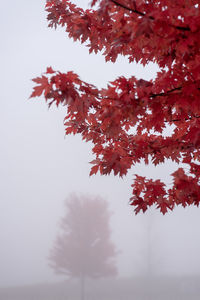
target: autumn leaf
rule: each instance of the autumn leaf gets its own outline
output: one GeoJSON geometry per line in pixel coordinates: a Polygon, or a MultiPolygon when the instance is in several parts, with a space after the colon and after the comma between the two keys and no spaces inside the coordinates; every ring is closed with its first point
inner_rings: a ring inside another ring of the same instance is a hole
{"type": "Polygon", "coordinates": [[[99,172],[103,175],[129,176],[128,170],[134,170],[135,164],[144,163],[148,166],[151,162],[156,167],[170,160],[178,164],[182,163],[186,166],[187,172],[182,168],[177,169],[171,176],[171,186],[159,180],[155,180],[136,175],[132,188],[132,195],[130,203],[134,207],[135,213],[144,212],[152,206],[156,207],[163,215],[176,206],[199,205],[200,193],[200,173],[199,169],[200,155],[200,57],[200,44],[199,40],[200,22],[200,10],[195,1],[147,1],[141,0],[133,1],[129,0],[91,1],[92,8],[87,10],[80,8],[69,0],[52,0],[46,2],[47,20],[50,28],[60,26],[64,28],[69,37],[86,45],[90,53],[101,53],[107,61],[115,62],[120,55],[125,56],[129,62],[141,63],[145,66],[151,63],[157,64],[159,71],[155,79],[149,80],[132,76],[128,78],[122,76],[108,83],[107,87],[99,88],[80,79],[78,75],[72,71],[65,73],[54,71],[51,66],[47,68],[45,75],[33,79],[35,85],[30,98],[34,98],[43,95],[48,105],[65,106],[66,112],[64,123],[66,134],[80,134],[83,140],[92,143],[94,158],[90,176],[99,172]]]}

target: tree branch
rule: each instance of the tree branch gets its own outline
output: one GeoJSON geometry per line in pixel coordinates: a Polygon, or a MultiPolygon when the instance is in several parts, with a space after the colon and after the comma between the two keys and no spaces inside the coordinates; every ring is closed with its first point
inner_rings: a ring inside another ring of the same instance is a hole
{"type": "MultiPolygon", "coordinates": [[[[196,116],[194,115],[190,117],[184,119],[185,121],[192,120],[194,118],[198,119],[199,117],[200,119],[200,116],[198,115],[196,116]]],[[[169,121],[164,121],[167,122],[179,122],[183,120],[180,119],[173,119],[169,121]]]]}
{"type": "MultiPolygon", "coordinates": [[[[113,0],[109,0],[112,2],[117,6],[120,6],[118,7],[124,8],[124,9],[137,14],[141,16],[145,17],[145,16],[150,19],[153,20],[155,20],[155,18],[151,16],[146,16],[147,15],[145,13],[141,12],[136,9],[131,8],[123,4],[118,2],[119,1],[113,0]]],[[[186,31],[190,31],[190,29],[191,28],[187,27],[178,26],[170,24],[168,25],[178,30],[186,31]]]]}
{"type": "MultiPolygon", "coordinates": [[[[138,9],[133,9],[128,7],[123,4],[120,3],[115,0],[111,0],[111,2],[112,2],[117,6],[121,7],[125,9],[140,15],[143,16],[145,16],[145,13],[143,13],[137,10],[138,9]]],[[[152,18],[154,17],[149,17],[152,18]]]]}
{"type": "Polygon", "coordinates": [[[181,90],[182,89],[181,85],[180,87],[175,88],[171,90],[157,94],[151,94],[150,96],[151,98],[155,98],[160,96],[164,97],[162,96],[167,96],[175,91],[181,90]]]}

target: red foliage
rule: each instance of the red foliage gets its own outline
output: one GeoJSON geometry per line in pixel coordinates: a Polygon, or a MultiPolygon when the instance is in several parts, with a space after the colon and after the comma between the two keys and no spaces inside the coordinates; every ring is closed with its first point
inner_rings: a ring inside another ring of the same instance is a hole
{"type": "Polygon", "coordinates": [[[199,205],[200,197],[199,173],[200,147],[200,42],[199,36],[200,28],[200,6],[198,0],[163,1],[129,0],[97,0],[92,2],[93,5],[99,3],[99,8],[85,11],[73,4],[68,0],[51,0],[46,3],[47,18],[50,27],[63,26],[70,37],[83,43],[87,43],[90,52],[96,52],[103,51],[106,61],[115,62],[119,54],[127,56],[130,62],[135,61],[145,65],[150,62],[157,63],[160,69],[155,80],[150,81],[138,80],[134,77],[128,79],[121,77],[110,83],[106,89],[99,89],[79,79],[77,75],[71,72],[64,74],[48,68],[46,73],[41,77],[34,80],[38,85],[34,88],[32,97],[39,96],[44,92],[44,97],[49,104],[67,105],[67,115],[65,119],[66,133],[80,133],[84,140],[94,142],[93,154],[97,155],[90,174],[94,174],[98,171],[102,174],[109,174],[112,170],[115,175],[125,176],[132,165],[143,160],[148,164],[150,158],[154,165],[162,163],[168,158],[178,163],[188,164],[191,176],[185,174],[182,168],[172,174],[174,179],[172,188],[168,190],[166,185],[158,180],[154,181],[137,176],[133,188],[133,196],[130,203],[135,206],[135,212],[144,211],[154,203],[164,215],[168,209],[173,209],[175,205],[199,205]],[[171,136],[167,137],[162,134],[168,125],[174,125],[174,130],[171,136]],[[135,134],[130,134],[130,128],[135,128],[135,134]]]}

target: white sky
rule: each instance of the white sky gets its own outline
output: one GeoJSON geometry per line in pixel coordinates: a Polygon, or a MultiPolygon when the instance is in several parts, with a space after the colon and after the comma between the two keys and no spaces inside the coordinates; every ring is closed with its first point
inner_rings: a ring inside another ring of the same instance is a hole
{"type": "MultiPolygon", "coordinates": [[[[47,265],[47,257],[58,230],[58,223],[63,214],[64,200],[71,192],[95,194],[99,194],[107,199],[114,214],[112,218],[113,239],[122,252],[119,258],[119,273],[124,276],[141,274],[146,269],[148,223],[152,225],[152,259],[156,273],[173,274],[189,274],[198,273],[200,268],[199,253],[200,249],[199,236],[200,225],[199,208],[177,209],[163,217],[158,211],[151,211],[152,217],[148,214],[135,216],[132,209],[128,204],[131,193],[131,186],[134,172],[157,178],[162,178],[170,182],[168,175],[173,171],[173,164],[167,164],[163,167],[158,169],[139,166],[132,170],[124,180],[111,176],[104,177],[98,176],[89,177],[90,166],[88,162],[92,160],[91,145],[82,142],[80,138],[72,136],[64,137],[63,119],[65,114],[65,109],[53,107],[49,110],[43,100],[28,100],[33,86],[31,79],[43,73],[48,65],[57,70],[64,71],[74,70],[84,80],[101,86],[121,75],[129,76],[134,75],[140,78],[149,79],[155,76],[156,67],[152,65],[145,69],[141,65],[129,64],[125,59],[121,59],[115,64],[104,62],[104,58],[99,55],[89,55],[86,47],[68,39],[63,30],[53,30],[47,28],[46,15],[44,11],[44,2],[40,0],[29,1],[21,0],[13,0],[11,5],[9,1],[1,1],[1,9],[2,13],[0,21],[1,35],[1,91],[0,130],[1,142],[0,155],[1,159],[0,184],[0,286],[17,285],[60,280],[47,265]]],[[[88,0],[81,0],[82,5],[88,0]]]]}

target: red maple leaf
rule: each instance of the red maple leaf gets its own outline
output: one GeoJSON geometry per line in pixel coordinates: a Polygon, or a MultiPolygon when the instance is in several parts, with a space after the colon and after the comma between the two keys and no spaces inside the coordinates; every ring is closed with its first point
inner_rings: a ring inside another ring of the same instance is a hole
{"type": "Polygon", "coordinates": [[[200,56],[200,42],[199,38],[200,24],[200,13],[198,1],[180,1],[110,0],[92,0],[93,9],[83,11],[69,0],[51,0],[46,3],[47,18],[50,27],[63,26],[70,38],[86,43],[90,52],[100,52],[105,56],[105,60],[115,62],[119,55],[125,55],[130,62],[139,62],[145,65],[151,62],[156,63],[160,69],[155,79],[150,81],[142,79],[120,77],[108,84],[107,88],[99,89],[94,86],[83,81],[74,72],[63,73],[54,71],[50,66],[44,75],[33,80],[36,84],[31,97],[44,96],[48,104],[64,105],[68,108],[65,120],[66,133],[81,134],[83,139],[94,144],[93,151],[96,161],[91,170],[91,175],[99,172],[106,175],[114,171],[114,175],[124,176],[132,166],[143,161],[148,165],[150,161],[156,166],[170,159],[178,163],[183,163],[189,166],[189,175],[182,168],[172,174],[173,182],[170,189],[162,181],[136,177],[133,186],[133,196],[130,203],[135,207],[135,212],[145,211],[154,204],[163,214],[177,205],[199,205],[200,193],[199,167],[200,155],[200,68],[199,64],[200,56]],[[169,126],[173,127],[171,135],[166,137],[166,130],[169,126]],[[97,1],[100,6],[96,8],[97,1]]]}

